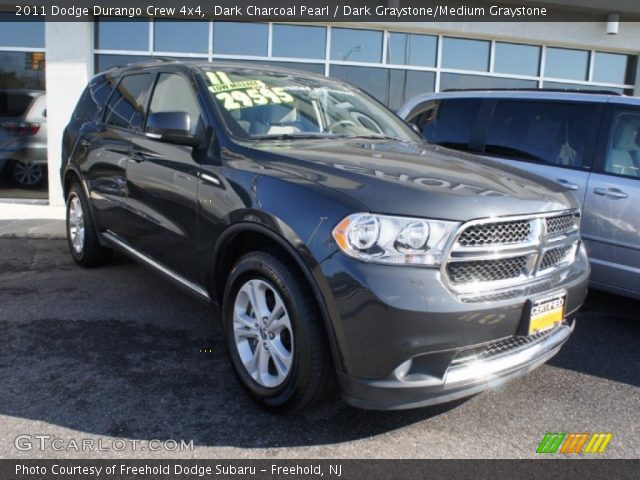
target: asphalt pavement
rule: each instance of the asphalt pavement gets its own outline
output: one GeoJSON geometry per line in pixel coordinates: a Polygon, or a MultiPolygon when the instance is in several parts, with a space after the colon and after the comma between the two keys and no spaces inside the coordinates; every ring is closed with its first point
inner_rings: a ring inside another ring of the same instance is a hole
{"type": "Polygon", "coordinates": [[[371,412],[348,407],[335,397],[313,411],[293,416],[278,416],[262,410],[247,397],[232,374],[223,350],[216,312],[124,257],[117,255],[109,266],[84,270],[73,263],[63,240],[0,238],[0,439],[0,458],[489,458],[534,458],[536,448],[546,432],[611,432],[614,436],[602,457],[640,459],[640,302],[592,291],[578,318],[576,332],[560,353],[545,366],[496,390],[442,406],[396,412],[371,412]]]}

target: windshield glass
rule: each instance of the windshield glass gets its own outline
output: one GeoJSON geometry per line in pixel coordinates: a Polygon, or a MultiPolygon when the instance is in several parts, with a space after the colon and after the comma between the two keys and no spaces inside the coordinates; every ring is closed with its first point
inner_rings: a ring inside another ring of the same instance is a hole
{"type": "Polygon", "coordinates": [[[210,94],[220,110],[228,128],[234,136],[244,139],[336,138],[392,138],[407,141],[416,141],[420,139],[402,121],[383,106],[359,91],[346,85],[321,79],[291,75],[277,72],[271,73],[248,69],[228,69],[212,68],[203,70],[210,94]]]}

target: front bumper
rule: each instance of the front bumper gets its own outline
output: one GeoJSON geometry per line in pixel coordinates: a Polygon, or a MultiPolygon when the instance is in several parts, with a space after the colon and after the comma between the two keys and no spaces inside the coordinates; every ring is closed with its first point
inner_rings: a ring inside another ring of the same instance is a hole
{"type": "Polygon", "coordinates": [[[473,395],[490,388],[496,388],[509,380],[525,374],[544,363],[556,354],[568,339],[575,325],[573,320],[570,325],[560,324],[538,341],[523,347],[485,359],[470,360],[448,368],[443,378],[424,376],[415,380],[403,381],[398,379],[374,381],[363,380],[343,374],[338,375],[343,398],[347,403],[360,408],[380,410],[415,408],[447,402],[473,395]]]}
{"type": "Polygon", "coordinates": [[[574,326],[575,313],[584,301],[588,284],[589,266],[585,251],[581,248],[574,263],[567,269],[546,279],[544,283],[520,289],[515,297],[471,302],[461,299],[445,287],[437,270],[367,264],[350,259],[341,254],[334,255],[320,264],[331,291],[326,295],[342,366],[339,377],[343,398],[348,403],[362,408],[379,409],[411,408],[445,402],[474,394],[532,370],[552,357],[568,338],[574,326]],[[566,291],[565,316],[563,323],[538,338],[521,337],[527,301],[558,290],[566,291]],[[470,355],[506,342],[514,348],[498,348],[498,355],[470,355]]]}

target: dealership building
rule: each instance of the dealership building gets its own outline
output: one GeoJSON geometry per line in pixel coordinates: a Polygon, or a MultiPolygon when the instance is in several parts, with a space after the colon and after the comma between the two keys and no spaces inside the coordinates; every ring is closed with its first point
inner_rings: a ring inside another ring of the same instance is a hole
{"type": "Polygon", "coordinates": [[[638,55],[640,51],[640,23],[616,22],[615,14],[625,15],[624,7],[630,2],[613,0],[607,3],[607,10],[589,7],[603,2],[581,1],[580,13],[588,12],[601,21],[575,23],[563,22],[347,23],[312,23],[294,24],[278,21],[264,23],[143,19],[119,21],[103,17],[91,22],[13,22],[13,13],[0,13],[4,22],[0,24],[0,90],[15,89],[46,90],[47,104],[48,188],[20,190],[4,180],[0,184],[0,197],[39,198],[55,206],[63,203],[59,174],[62,131],[87,81],[95,74],[108,68],[154,57],[173,57],[190,61],[214,61],[220,59],[289,67],[338,78],[356,84],[395,110],[419,93],[472,88],[546,88],[604,90],[640,96],[640,82],[637,75],[638,55]]]}

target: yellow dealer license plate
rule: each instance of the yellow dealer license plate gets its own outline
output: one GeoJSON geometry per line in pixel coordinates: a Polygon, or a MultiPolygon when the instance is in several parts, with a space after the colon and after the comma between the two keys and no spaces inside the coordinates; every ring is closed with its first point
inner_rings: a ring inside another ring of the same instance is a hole
{"type": "Polygon", "coordinates": [[[552,328],[563,321],[565,305],[566,292],[561,292],[539,299],[533,300],[531,304],[529,328],[528,334],[544,331],[552,328]]]}

